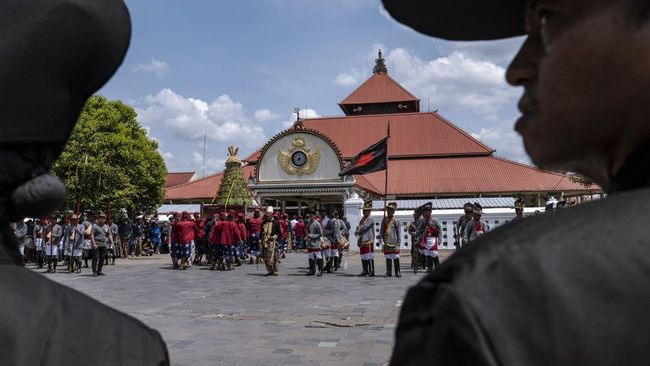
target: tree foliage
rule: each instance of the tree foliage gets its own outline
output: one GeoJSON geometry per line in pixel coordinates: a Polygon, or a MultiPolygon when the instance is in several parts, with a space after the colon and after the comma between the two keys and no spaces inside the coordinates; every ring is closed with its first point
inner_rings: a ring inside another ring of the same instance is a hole
{"type": "Polygon", "coordinates": [[[592,188],[592,187],[595,183],[592,179],[583,175],[577,174],[573,174],[571,175],[570,176],[570,180],[575,183],[577,183],[581,185],[586,188],[592,188]]]}
{"type": "Polygon", "coordinates": [[[102,96],[94,96],[89,99],[61,156],[54,166],[53,172],[63,180],[68,191],[67,209],[76,209],[76,203],[80,200],[82,210],[105,211],[111,206],[114,214],[125,208],[129,214],[153,213],[161,203],[164,196],[164,186],[166,171],[164,161],[158,150],[158,142],[148,138],[146,132],[138,122],[135,110],[119,101],[110,101],[102,96]]]}

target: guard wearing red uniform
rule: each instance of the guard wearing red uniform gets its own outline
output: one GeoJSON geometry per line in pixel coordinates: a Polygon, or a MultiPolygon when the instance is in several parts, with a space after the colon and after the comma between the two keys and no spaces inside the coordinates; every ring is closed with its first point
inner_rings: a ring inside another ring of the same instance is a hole
{"type": "Polygon", "coordinates": [[[221,212],[215,222],[212,228],[209,239],[209,253],[210,258],[211,270],[215,270],[218,263],[221,270],[221,246],[220,244],[222,227],[226,219],[226,212],[221,212]]]}
{"type": "Polygon", "coordinates": [[[180,269],[186,270],[189,266],[188,262],[191,256],[191,250],[192,242],[199,236],[200,232],[198,227],[195,222],[191,220],[190,214],[187,212],[183,212],[181,216],[181,221],[175,227],[178,237],[181,262],[180,269]]]}
{"type": "Polygon", "coordinates": [[[287,219],[287,215],[285,214],[278,214],[277,218],[280,225],[282,233],[280,243],[279,249],[283,259],[284,257],[285,259],[285,252],[287,251],[287,247],[289,227],[289,222],[287,219]]]}
{"type": "Polygon", "coordinates": [[[236,251],[235,263],[237,266],[241,266],[241,259],[245,257],[244,248],[244,243],[246,242],[247,236],[246,227],[244,221],[244,213],[238,213],[233,219],[237,226],[238,234],[238,239],[235,245],[236,251]]]}
{"type": "Polygon", "coordinates": [[[207,241],[205,229],[205,220],[201,216],[200,212],[194,212],[194,220],[196,224],[199,229],[199,237],[194,239],[195,244],[193,249],[194,257],[194,261],[193,261],[195,265],[201,265],[202,260],[203,256],[206,252],[206,245],[207,241]]]}
{"type": "Polygon", "coordinates": [[[301,215],[298,215],[297,219],[298,221],[295,226],[294,229],[295,241],[295,245],[297,249],[304,249],[305,247],[305,224],[301,215]]]}
{"type": "Polygon", "coordinates": [[[252,265],[255,256],[257,262],[259,262],[260,250],[260,237],[262,225],[262,220],[260,217],[260,209],[255,209],[254,213],[253,218],[249,218],[246,223],[247,232],[248,236],[248,245],[247,252],[250,256],[250,262],[252,265]]]}
{"type": "Polygon", "coordinates": [[[217,224],[221,226],[221,235],[220,239],[221,251],[221,256],[220,269],[224,270],[234,270],[233,265],[236,256],[235,249],[235,244],[239,239],[239,232],[238,225],[233,220],[234,212],[230,211],[226,221],[223,221],[217,224]]]}

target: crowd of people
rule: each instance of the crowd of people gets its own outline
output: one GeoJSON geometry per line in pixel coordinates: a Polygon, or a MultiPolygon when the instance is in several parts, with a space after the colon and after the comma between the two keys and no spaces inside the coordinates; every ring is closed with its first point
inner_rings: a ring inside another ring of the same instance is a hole
{"type": "MultiPolygon", "coordinates": [[[[368,200],[363,207],[363,216],[353,232],[349,221],[337,210],[307,209],[304,217],[300,215],[289,216],[270,207],[255,209],[252,216],[246,220],[245,213],[229,210],[203,218],[199,212],[172,213],[167,221],[123,218],[118,224],[103,213],[46,217],[14,224],[14,231],[25,263],[34,263],[38,269],[47,267],[46,273],[55,273],[60,262],[69,273],[80,273],[83,268],[92,268],[93,276],[102,276],[103,265],[114,265],[116,259],[165,253],[170,253],[173,269],[186,270],[192,266],[208,266],[212,270],[233,270],[244,262],[258,265],[263,262],[266,267],[268,276],[278,276],[278,265],[285,254],[297,250],[306,251],[310,270],[305,275],[320,276],[338,271],[343,265],[343,253],[348,249],[350,232],[356,235],[363,269],[359,276],[375,276],[374,250],[377,242],[381,247],[386,265],[385,277],[401,277],[400,253],[401,249],[400,230],[401,224],[395,216],[397,203],[388,203],[380,228],[380,236],[376,238],[374,220],[371,216],[372,202],[368,200]]],[[[416,272],[421,269],[430,272],[440,264],[438,247],[442,240],[442,231],[439,221],[432,216],[432,204],[428,203],[416,209],[407,230],[412,239],[411,266],[416,272]]],[[[465,214],[459,218],[455,227],[456,245],[460,247],[481,236],[489,230],[489,225],[481,219],[482,207],[477,203],[464,205],[465,214]]],[[[515,205],[516,218],[523,217],[523,200],[518,200],[515,205]]]]}

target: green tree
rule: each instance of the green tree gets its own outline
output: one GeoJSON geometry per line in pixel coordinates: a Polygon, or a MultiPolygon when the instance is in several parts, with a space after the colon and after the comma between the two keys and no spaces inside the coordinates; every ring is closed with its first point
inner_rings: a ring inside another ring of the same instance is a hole
{"type": "Polygon", "coordinates": [[[592,179],[583,175],[577,174],[573,174],[571,175],[570,176],[570,180],[575,183],[577,183],[581,185],[586,188],[592,188],[592,187],[595,183],[592,179]]]}
{"type": "Polygon", "coordinates": [[[82,112],[72,135],[59,159],[54,165],[53,172],[63,180],[68,191],[67,209],[76,209],[76,202],[80,200],[82,210],[105,211],[111,206],[113,214],[125,209],[131,214],[153,214],[164,198],[164,186],[166,171],[164,161],[158,150],[158,142],[148,138],[146,132],[136,119],[137,115],[133,108],[119,101],[110,101],[102,96],[94,96],[89,99],[82,112]]]}

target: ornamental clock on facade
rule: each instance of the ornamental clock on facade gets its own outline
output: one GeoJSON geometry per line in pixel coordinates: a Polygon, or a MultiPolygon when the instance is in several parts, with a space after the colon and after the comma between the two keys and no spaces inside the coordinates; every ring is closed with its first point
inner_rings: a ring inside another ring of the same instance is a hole
{"type": "Polygon", "coordinates": [[[307,157],[305,153],[301,151],[297,151],[292,154],[291,159],[293,165],[297,167],[301,167],[305,165],[307,161],[307,157]]]}

